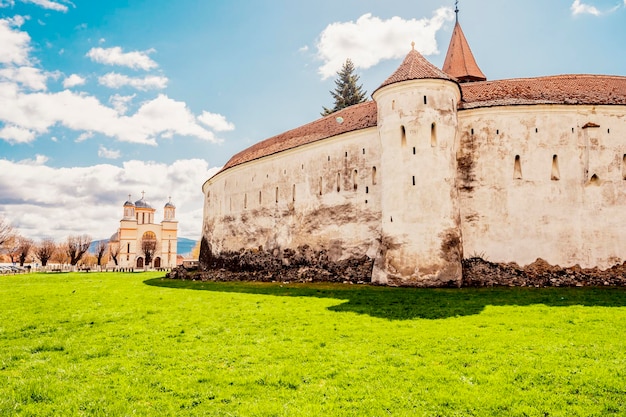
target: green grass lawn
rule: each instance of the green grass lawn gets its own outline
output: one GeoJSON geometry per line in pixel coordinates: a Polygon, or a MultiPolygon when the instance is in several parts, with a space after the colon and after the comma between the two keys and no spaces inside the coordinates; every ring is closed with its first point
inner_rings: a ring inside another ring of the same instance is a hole
{"type": "Polygon", "coordinates": [[[162,273],[71,273],[0,276],[0,416],[28,416],[161,416],[165,415],[218,416],[584,416],[626,415],[626,288],[572,288],[418,289],[319,284],[206,283],[163,280],[162,273]]]}

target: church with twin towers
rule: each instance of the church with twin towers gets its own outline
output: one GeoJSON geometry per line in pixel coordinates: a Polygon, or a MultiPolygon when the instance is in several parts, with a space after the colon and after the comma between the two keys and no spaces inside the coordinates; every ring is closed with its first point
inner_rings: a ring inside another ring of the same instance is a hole
{"type": "Polygon", "coordinates": [[[336,274],[340,265],[367,266],[365,281],[387,285],[458,286],[463,283],[464,259],[481,258],[498,265],[529,265],[539,260],[555,269],[573,266],[599,272],[626,262],[626,76],[618,75],[563,74],[489,81],[489,68],[480,68],[459,22],[458,12],[443,67],[437,68],[412,47],[396,71],[380,83],[368,100],[262,141],[234,155],[220,171],[203,183],[204,211],[200,262],[206,267],[237,264],[243,269],[263,268],[267,265],[328,270],[328,276],[336,274]]]}
{"type": "Polygon", "coordinates": [[[110,253],[116,252],[117,263],[112,258],[106,267],[134,269],[162,268],[169,269],[176,267],[177,261],[177,242],[178,222],[176,218],[176,207],[170,200],[163,206],[163,218],[159,224],[155,222],[156,209],[144,198],[146,193],[142,192],[142,198],[133,202],[130,194],[123,206],[123,214],[118,230],[109,240],[110,253]]]}

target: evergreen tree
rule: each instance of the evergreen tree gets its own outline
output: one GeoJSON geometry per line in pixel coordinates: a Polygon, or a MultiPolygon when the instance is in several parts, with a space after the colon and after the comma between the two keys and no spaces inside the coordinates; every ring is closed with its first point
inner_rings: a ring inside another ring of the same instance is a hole
{"type": "Polygon", "coordinates": [[[320,115],[325,116],[352,105],[364,102],[366,99],[366,92],[362,90],[362,85],[356,85],[359,79],[358,75],[354,74],[355,67],[351,60],[348,58],[343,65],[341,69],[337,73],[338,78],[335,81],[335,90],[330,92],[335,101],[334,108],[330,109],[323,107],[323,111],[320,115]]]}

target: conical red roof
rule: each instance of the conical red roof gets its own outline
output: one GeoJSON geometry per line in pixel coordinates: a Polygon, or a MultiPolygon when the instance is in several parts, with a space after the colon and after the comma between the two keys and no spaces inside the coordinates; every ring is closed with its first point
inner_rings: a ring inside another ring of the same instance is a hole
{"type": "Polygon", "coordinates": [[[441,70],[432,64],[427,60],[417,51],[413,48],[408,54],[398,69],[379,86],[377,90],[388,85],[405,81],[419,79],[441,79],[455,81],[452,77],[441,70]]]}
{"type": "Polygon", "coordinates": [[[459,80],[459,82],[484,81],[487,79],[478,66],[463,32],[460,25],[457,20],[455,25],[443,67],[443,71],[459,80]]]}

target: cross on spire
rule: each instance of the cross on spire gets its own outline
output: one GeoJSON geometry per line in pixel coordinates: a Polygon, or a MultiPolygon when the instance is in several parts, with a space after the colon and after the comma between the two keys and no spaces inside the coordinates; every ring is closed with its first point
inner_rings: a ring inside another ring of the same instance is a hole
{"type": "Polygon", "coordinates": [[[144,199],[145,195],[145,191],[142,191],[141,195],[142,193],[142,201],[144,199]]]}
{"type": "Polygon", "coordinates": [[[458,3],[459,1],[457,0],[455,0],[455,7],[456,21],[458,24],[458,12],[459,14],[458,3]]]}

